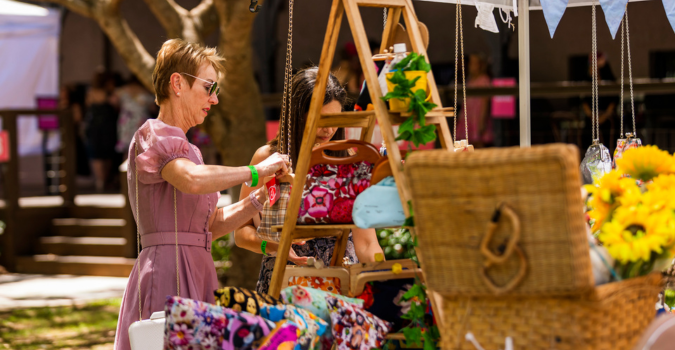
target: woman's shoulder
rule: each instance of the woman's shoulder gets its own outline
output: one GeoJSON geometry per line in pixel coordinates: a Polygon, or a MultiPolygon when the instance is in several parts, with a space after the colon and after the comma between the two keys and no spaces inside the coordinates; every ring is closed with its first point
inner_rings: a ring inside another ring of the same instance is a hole
{"type": "Polygon", "coordinates": [[[251,161],[251,165],[257,164],[261,162],[273,154],[271,146],[266,144],[256,150],[251,161]]]}

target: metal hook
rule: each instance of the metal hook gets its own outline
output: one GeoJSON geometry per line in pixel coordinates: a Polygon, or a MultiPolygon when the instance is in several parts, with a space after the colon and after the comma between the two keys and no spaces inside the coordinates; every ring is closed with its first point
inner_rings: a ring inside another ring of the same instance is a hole
{"type": "Polygon", "coordinates": [[[258,5],[258,1],[254,0],[251,0],[251,3],[249,9],[250,12],[253,13],[259,12],[262,5],[258,5]]]}

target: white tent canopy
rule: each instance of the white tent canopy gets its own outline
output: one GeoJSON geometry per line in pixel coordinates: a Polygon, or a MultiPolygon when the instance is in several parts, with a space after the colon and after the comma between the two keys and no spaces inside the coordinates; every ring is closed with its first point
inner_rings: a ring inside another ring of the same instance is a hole
{"type": "MultiPolygon", "coordinates": [[[[58,65],[58,57],[60,26],[60,11],[8,0],[0,0],[0,109],[35,109],[37,105],[36,97],[58,97],[59,90],[58,65]]],[[[18,133],[19,147],[18,151],[20,155],[41,153],[42,135],[38,128],[37,117],[20,117],[18,121],[18,133]]],[[[58,144],[58,135],[49,139],[48,148],[54,150],[58,144]]]]}

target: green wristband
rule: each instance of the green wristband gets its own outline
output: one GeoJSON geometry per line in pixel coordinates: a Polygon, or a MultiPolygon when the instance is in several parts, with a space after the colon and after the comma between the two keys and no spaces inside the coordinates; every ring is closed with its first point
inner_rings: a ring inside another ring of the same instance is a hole
{"type": "Polygon", "coordinates": [[[266,249],[267,241],[263,240],[261,243],[261,250],[263,255],[267,256],[268,254],[266,253],[266,249]]]}
{"type": "Polygon", "coordinates": [[[254,187],[258,185],[259,177],[257,170],[254,166],[250,165],[247,167],[250,169],[252,177],[251,183],[250,187],[254,187]]]}

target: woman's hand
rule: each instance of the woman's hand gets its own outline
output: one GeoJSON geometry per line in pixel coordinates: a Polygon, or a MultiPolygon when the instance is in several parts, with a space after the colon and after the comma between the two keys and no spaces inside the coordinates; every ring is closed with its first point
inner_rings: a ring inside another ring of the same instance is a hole
{"type": "Polygon", "coordinates": [[[272,175],[281,176],[288,174],[289,170],[289,157],[286,155],[282,155],[278,153],[274,153],[263,161],[259,163],[255,166],[260,178],[264,178],[272,175]]]}
{"type": "MultiPolygon", "coordinates": [[[[302,266],[307,265],[308,257],[301,257],[296,254],[292,247],[291,247],[289,252],[288,259],[290,261],[297,265],[302,266]]],[[[278,248],[278,243],[268,242],[266,248],[266,253],[272,255],[272,254],[276,255],[278,248]]],[[[304,245],[306,242],[303,241],[298,243],[294,243],[294,245],[304,245]]]]}

